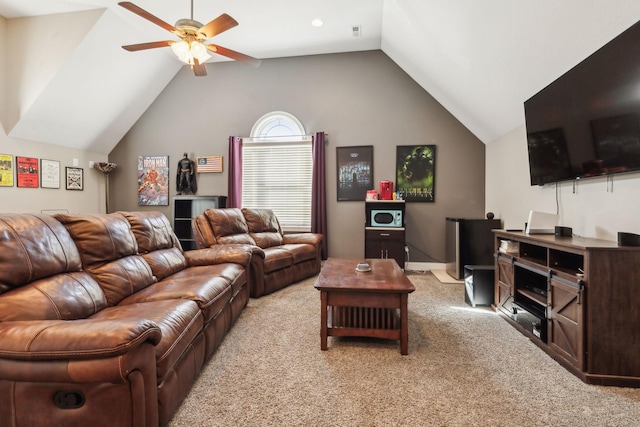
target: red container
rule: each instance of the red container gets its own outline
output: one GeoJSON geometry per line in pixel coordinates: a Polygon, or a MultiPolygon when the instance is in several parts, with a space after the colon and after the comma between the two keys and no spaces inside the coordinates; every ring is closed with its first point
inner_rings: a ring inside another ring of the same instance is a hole
{"type": "Polygon", "coordinates": [[[393,188],[393,183],[392,181],[382,180],[384,181],[380,181],[380,200],[392,200],[393,188]]]}

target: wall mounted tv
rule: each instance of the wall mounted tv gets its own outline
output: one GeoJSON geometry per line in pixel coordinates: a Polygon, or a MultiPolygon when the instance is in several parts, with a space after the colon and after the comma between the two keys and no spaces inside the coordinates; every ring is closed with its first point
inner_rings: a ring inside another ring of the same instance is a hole
{"type": "Polygon", "coordinates": [[[530,171],[531,185],[542,185],[554,182],[636,171],[640,171],[640,21],[635,24],[529,99],[524,103],[530,171]]]}

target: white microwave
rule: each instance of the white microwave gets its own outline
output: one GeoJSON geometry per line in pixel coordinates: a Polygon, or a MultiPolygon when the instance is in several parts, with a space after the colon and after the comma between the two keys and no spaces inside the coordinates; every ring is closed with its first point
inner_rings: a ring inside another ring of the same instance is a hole
{"type": "Polygon", "coordinates": [[[388,227],[399,228],[403,227],[403,209],[372,209],[370,212],[370,221],[371,227],[388,227]]]}

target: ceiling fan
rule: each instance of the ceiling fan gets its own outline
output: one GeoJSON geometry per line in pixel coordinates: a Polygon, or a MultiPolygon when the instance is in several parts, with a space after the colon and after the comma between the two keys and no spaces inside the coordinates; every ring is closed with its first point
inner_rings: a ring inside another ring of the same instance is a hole
{"type": "Polygon", "coordinates": [[[178,20],[174,27],[131,2],[119,2],[118,4],[124,8],[161,27],[179,37],[180,41],[169,40],[144,43],[122,46],[127,51],[136,51],[170,46],[181,61],[191,66],[196,76],[206,76],[207,72],[205,62],[210,58],[209,51],[255,67],[260,66],[261,60],[252,57],[215,44],[204,44],[207,40],[238,25],[237,21],[227,14],[223,14],[204,25],[197,21],[193,20],[193,0],[191,0],[191,18],[178,20]]]}

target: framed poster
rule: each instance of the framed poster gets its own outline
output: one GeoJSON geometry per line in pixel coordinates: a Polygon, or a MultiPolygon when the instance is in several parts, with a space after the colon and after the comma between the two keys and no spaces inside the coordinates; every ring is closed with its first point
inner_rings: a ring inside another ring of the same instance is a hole
{"type": "Polygon", "coordinates": [[[17,185],[18,187],[33,188],[38,188],[39,184],[38,163],[38,159],[36,158],[16,156],[17,185]]]}
{"type": "Polygon", "coordinates": [[[397,146],[396,161],[396,191],[402,192],[402,198],[409,202],[435,202],[435,175],[436,145],[419,145],[417,146],[397,146]]]}
{"type": "Polygon", "coordinates": [[[336,147],[337,171],[337,201],[365,201],[367,190],[374,189],[373,178],[373,146],[353,146],[351,147],[336,147]]]}
{"type": "Polygon", "coordinates": [[[13,186],[13,155],[0,154],[0,186],[11,187],[13,186]]]}
{"type": "Polygon", "coordinates": [[[138,156],[138,202],[139,206],[169,206],[169,156],[138,156]]]}
{"type": "Polygon", "coordinates": [[[76,167],[65,167],[65,174],[66,190],[76,190],[83,191],[83,169],[76,167]]]}
{"type": "Polygon", "coordinates": [[[41,184],[40,184],[42,188],[47,188],[60,189],[60,161],[41,159],[40,172],[41,180],[41,184]]]}

